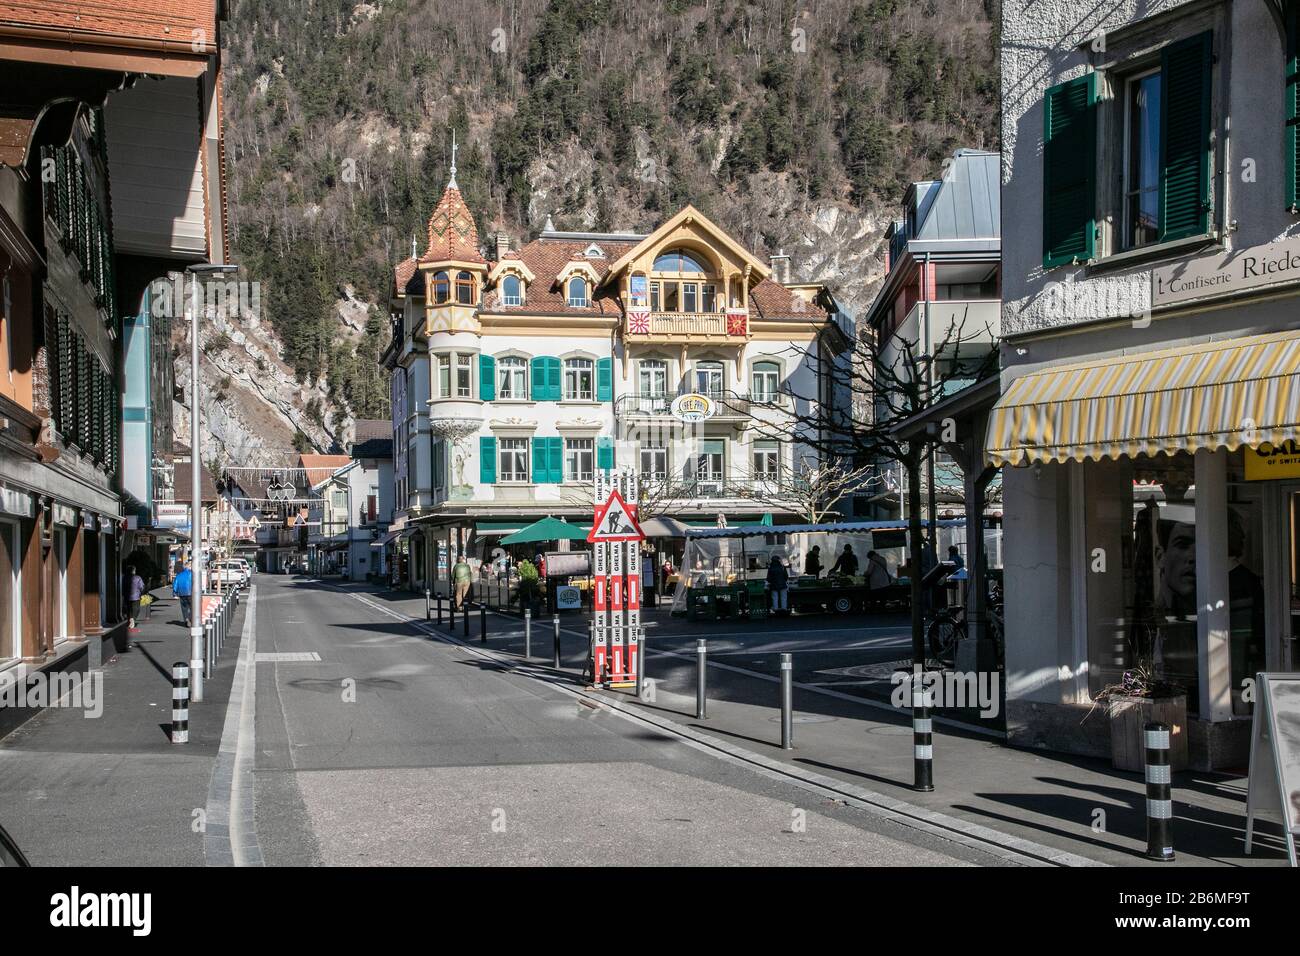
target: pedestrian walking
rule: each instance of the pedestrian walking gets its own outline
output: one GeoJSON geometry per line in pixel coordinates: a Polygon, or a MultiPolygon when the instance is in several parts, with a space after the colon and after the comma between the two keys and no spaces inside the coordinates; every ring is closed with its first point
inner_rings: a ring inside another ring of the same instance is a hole
{"type": "Polygon", "coordinates": [[[122,586],[122,592],[128,608],[128,628],[130,633],[138,633],[137,621],[139,617],[141,600],[145,587],[144,582],[133,565],[128,565],[124,570],[122,586]]]}
{"type": "Polygon", "coordinates": [[[181,570],[177,573],[172,586],[173,595],[178,599],[183,624],[191,624],[191,605],[193,589],[193,575],[188,563],[181,563],[181,570]]]}
{"type": "Polygon", "coordinates": [[[774,554],[771,558],[767,573],[767,583],[771,596],[772,609],[774,613],[788,613],[788,584],[789,572],[779,556],[774,554]]]}
{"type": "Polygon", "coordinates": [[[473,578],[473,571],[461,552],[452,570],[452,578],[455,589],[455,602],[458,610],[464,610],[465,603],[473,578]]]}
{"type": "Polygon", "coordinates": [[[961,570],[964,566],[964,560],[956,544],[948,546],[948,560],[955,565],[955,570],[961,570]]]}

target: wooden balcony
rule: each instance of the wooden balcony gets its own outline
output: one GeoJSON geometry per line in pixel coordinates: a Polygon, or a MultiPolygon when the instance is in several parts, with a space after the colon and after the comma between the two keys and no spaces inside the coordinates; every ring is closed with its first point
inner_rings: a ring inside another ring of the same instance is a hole
{"type": "Polygon", "coordinates": [[[729,334],[729,315],[725,312],[651,312],[647,315],[632,313],[627,318],[626,333],[635,339],[657,341],[680,341],[719,340],[744,341],[747,335],[748,322],[741,323],[742,331],[735,334],[729,334]]]}

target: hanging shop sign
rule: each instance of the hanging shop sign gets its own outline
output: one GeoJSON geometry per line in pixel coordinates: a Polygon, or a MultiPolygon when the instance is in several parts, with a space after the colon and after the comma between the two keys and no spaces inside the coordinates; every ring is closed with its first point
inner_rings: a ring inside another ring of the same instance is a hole
{"type": "Polygon", "coordinates": [[[680,421],[691,424],[702,422],[710,418],[715,414],[716,406],[714,401],[709,396],[696,393],[688,393],[675,398],[670,407],[671,414],[680,421]]]}

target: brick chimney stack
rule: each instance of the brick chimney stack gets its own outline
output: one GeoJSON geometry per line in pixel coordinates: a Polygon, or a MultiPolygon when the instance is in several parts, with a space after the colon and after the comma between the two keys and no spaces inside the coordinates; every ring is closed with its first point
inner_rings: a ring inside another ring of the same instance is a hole
{"type": "Polygon", "coordinates": [[[495,261],[500,262],[510,250],[510,235],[503,233],[497,233],[495,237],[495,261]]]}

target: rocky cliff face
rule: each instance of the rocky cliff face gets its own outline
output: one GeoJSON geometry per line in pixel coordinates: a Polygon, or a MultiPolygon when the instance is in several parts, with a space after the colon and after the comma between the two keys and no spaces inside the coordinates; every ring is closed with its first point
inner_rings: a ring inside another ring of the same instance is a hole
{"type": "MultiPolygon", "coordinates": [[[[215,311],[205,318],[200,346],[201,414],[207,428],[205,460],[222,464],[261,465],[282,464],[296,456],[295,437],[302,433],[309,443],[308,451],[346,447],[351,438],[352,419],[330,399],[323,385],[298,383],[292,370],[280,359],[282,344],[271,326],[247,310],[229,316],[215,311]]],[[[175,434],[181,443],[189,444],[190,338],[188,323],[178,323],[172,328],[176,387],[185,398],[173,405],[175,434]]],[[[341,314],[339,335],[346,335],[350,325],[341,314]]]]}

